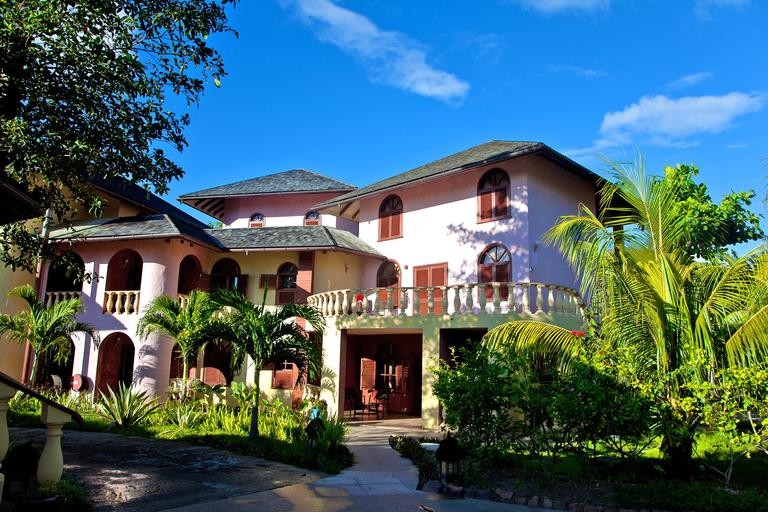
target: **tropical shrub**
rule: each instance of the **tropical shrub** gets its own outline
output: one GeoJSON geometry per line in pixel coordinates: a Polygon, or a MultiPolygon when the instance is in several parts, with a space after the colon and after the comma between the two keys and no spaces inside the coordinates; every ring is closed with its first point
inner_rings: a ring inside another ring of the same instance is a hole
{"type": "Polygon", "coordinates": [[[175,403],[167,403],[162,410],[162,418],[167,425],[171,425],[177,430],[183,430],[195,428],[201,425],[206,416],[206,412],[198,405],[192,402],[186,401],[175,403]]]}
{"type": "Polygon", "coordinates": [[[108,390],[108,396],[103,396],[97,405],[98,411],[105,417],[112,420],[116,427],[128,427],[138,425],[145,421],[159,407],[155,399],[150,398],[146,392],[142,391],[136,391],[120,383],[117,392],[110,388],[108,390]]]}
{"type": "Polygon", "coordinates": [[[670,474],[690,475],[696,433],[702,418],[702,404],[697,395],[700,385],[712,379],[720,368],[748,368],[764,361],[768,352],[768,248],[765,244],[738,258],[725,257],[711,262],[694,261],[690,254],[690,220],[675,210],[676,190],[666,181],[646,175],[641,165],[615,166],[615,183],[608,183],[602,193],[601,210],[596,213],[581,204],[578,215],[562,217],[544,238],[558,248],[575,270],[585,296],[590,296],[595,312],[587,316],[589,336],[581,337],[564,328],[541,322],[513,321],[491,330],[484,339],[489,348],[557,355],[563,370],[585,353],[602,353],[618,370],[616,375],[624,383],[639,390],[653,402],[662,438],[661,448],[667,458],[670,474]]]}
{"type": "Polygon", "coordinates": [[[255,387],[243,382],[235,382],[237,381],[231,383],[231,388],[232,396],[237,403],[240,409],[250,408],[258,397],[258,391],[255,387]]]}
{"type": "Polygon", "coordinates": [[[275,399],[271,401],[262,401],[261,412],[259,419],[259,431],[261,436],[272,438],[277,440],[295,443],[305,443],[305,437],[303,416],[298,411],[294,410],[279,399],[275,399]]]}
{"type": "Polygon", "coordinates": [[[433,391],[443,406],[443,416],[447,427],[457,431],[457,437],[462,444],[469,447],[500,445],[508,444],[514,434],[514,411],[520,404],[526,391],[527,385],[521,372],[524,366],[522,358],[515,356],[508,358],[480,349],[478,350],[464,350],[454,353],[450,362],[441,360],[433,370],[436,376],[433,391]]]}

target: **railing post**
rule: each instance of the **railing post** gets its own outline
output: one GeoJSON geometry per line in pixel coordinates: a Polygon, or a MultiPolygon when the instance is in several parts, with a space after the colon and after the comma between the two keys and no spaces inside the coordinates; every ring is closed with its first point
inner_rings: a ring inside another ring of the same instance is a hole
{"type": "Polygon", "coordinates": [[[449,302],[448,295],[449,287],[445,286],[444,286],[442,287],[441,288],[442,292],[441,307],[442,311],[441,312],[442,315],[448,314],[448,306],[449,302]]]}
{"type": "Polygon", "coordinates": [[[420,288],[413,287],[413,315],[416,316],[420,314],[420,310],[421,302],[419,292],[420,288]]]}
{"type": "Polygon", "coordinates": [[[399,306],[399,311],[398,316],[402,317],[406,317],[406,311],[408,303],[408,289],[402,286],[399,290],[400,298],[398,306],[399,306]]]}
{"type": "Polygon", "coordinates": [[[461,285],[456,285],[450,288],[452,288],[454,292],[453,307],[453,315],[457,315],[461,313],[461,299],[460,295],[461,285]]]}
{"type": "Polygon", "coordinates": [[[492,283],[493,289],[493,314],[500,314],[500,286],[501,286],[499,282],[492,283]]]}
{"type": "Polygon", "coordinates": [[[536,308],[537,308],[536,313],[543,313],[544,302],[543,291],[545,286],[541,284],[537,284],[536,287],[537,291],[536,308]]]}
{"type": "Polygon", "coordinates": [[[506,286],[507,292],[508,312],[511,313],[516,311],[515,299],[514,294],[514,283],[508,281],[505,286],[506,286]]]}
{"type": "Polygon", "coordinates": [[[521,283],[522,291],[522,307],[524,313],[531,313],[530,306],[530,299],[529,295],[530,285],[529,283],[521,283]]]}
{"type": "Polygon", "coordinates": [[[548,285],[547,288],[548,295],[547,300],[547,313],[554,313],[555,300],[555,296],[554,295],[555,291],[555,287],[551,285],[548,285]]]}
{"type": "Polygon", "coordinates": [[[40,457],[37,470],[37,480],[41,483],[55,483],[60,480],[63,470],[63,457],[61,445],[62,428],[67,422],[71,421],[71,416],[65,412],[52,408],[47,404],[43,404],[41,419],[47,425],[46,442],[40,457]]]}
{"type": "Polygon", "coordinates": [[[428,287],[427,290],[427,315],[432,315],[434,311],[434,287],[428,287]]]}
{"type": "Polygon", "coordinates": [[[391,315],[394,302],[393,301],[394,288],[386,288],[386,298],[385,315],[391,315]]]}
{"type": "Polygon", "coordinates": [[[350,314],[350,302],[349,298],[350,292],[349,290],[344,290],[340,292],[343,294],[342,305],[342,316],[345,316],[350,314]]]}
{"type": "Polygon", "coordinates": [[[483,315],[487,313],[486,308],[487,301],[486,290],[486,283],[480,283],[477,285],[478,295],[479,315],[483,315]]]}
{"type": "Polygon", "coordinates": [[[473,292],[474,286],[471,284],[466,284],[466,298],[465,302],[466,308],[466,314],[473,314],[473,292]]]}

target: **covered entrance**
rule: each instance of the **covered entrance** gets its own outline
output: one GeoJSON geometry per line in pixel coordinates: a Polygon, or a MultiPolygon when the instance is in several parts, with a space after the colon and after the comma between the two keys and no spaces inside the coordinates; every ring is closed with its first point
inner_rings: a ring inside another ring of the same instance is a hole
{"type": "Polygon", "coordinates": [[[378,332],[374,334],[346,334],[345,362],[341,378],[344,388],[342,415],[356,419],[381,418],[412,416],[420,417],[421,412],[422,337],[421,332],[384,334],[378,332]]]}
{"type": "Polygon", "coordinates": [[[116,393],[121,383],[125,386],[130,386],[133,379],[134,357],[135,351],[133,342],[130,337],[123,333],[112,333],[103,340],[99,349],[98,366],[96,380],[96,390],[103,394],[108,394],[108,388],[113,389],[116,393]]]}

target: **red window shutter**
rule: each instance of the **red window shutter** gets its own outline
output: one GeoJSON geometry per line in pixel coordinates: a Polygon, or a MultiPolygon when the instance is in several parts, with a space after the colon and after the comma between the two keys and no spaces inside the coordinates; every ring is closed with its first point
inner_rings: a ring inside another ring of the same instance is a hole
{"type": "Polygon", "coordinates": [[[376,361],[368,358],[361,358],[360,390],[364,390],[375,389],[376,381],[376,361]]]}
{"type": "Polygon", "coordinates": [[[493,216],[497,218],[504,217],[508,216],[507,201],[507,191],[506,187],[502,187],[504,188],[499,188],[494,191],[494,207],[493,216]]]}
{"type": "Polygon", "coordinates": [[[274,274],[260,274],[260,280],[259,287],[263,289],[264,288],[275,289],[277,282],[277,276],[274,274]]]}
{"type": "Polygon", "coordinates": [[[249,276],[246,274],[241,274],[237,276],[237,281],[236,290],[242,294],[247,296],[248,284],[248,280],[249,276]]]}
{"type": "Polygon", "coordinates": [[[379,219],[379,226],[380,230],[379,237],[381,240],[390,239],[390,229],[391,215],[382,215],[379,219]]]}
{"type": "Polygon", "coordinates": [[[493,217],[493,191],[482,191],[479,198],[480,206],[480,220],[487,220],[493,217]]]}
{"type": "Polygon", "coordinates": [[[508,264],[501,264],[495,266],[495,281],[501,282],[505,282],[509,281],[510,277],[510,270],[508,264]]]}
{"type": "Polygon", "coordinates": [[[396,386],[395,391],[403,393],[407,393],[409,388],[409,368],[408,364],[402,363],[404,364],[397,364],[395,367],[395,372],[396,386]]]}
{"type": "Polygon", "coordinates": [[[291,289],[287,291],[282,291],[278,292],[277,297],[277,304],[287,304],[295,302],[295,289],[291,289]]]}
{"type": "Polygon", "coordinates": [[[210,289],[211,279],[211,275],[202,273],[200,276],[198,283],[198,289],[204,291],[209,291],[210,289]]]}
{"type": "Polygon", "coordinates": [[[402,234],[402,212],[394,212],[390,218],[390,234],[392,238],[400,237],[402,234]]]}
{"type": "Polygon", "coordinates": [[[485,283],[493,281],[493,266],[489,265],[481,264],[479,267],[479,283],[485,283]]]}

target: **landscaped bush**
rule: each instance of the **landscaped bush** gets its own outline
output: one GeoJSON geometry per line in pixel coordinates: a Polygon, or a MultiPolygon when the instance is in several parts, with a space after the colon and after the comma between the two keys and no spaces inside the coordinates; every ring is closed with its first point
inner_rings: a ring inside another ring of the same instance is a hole
{"type": "Polygon", "coordinates": [[[105,417],[109,419],[118,427],[129,427],[140,424],[146,420],[159,407],[155,399],[150,398],[145,391],[136,391],[120,383],[117,393],[109,387],[109,396],[103,396],[97,405],[99,412],[105,417]]]}
{"type": "Polygon", "coordinates": [[[447,426],[457,432],[457,437],[462,444],[468,447],[499,445],[501,449],[509,443],[514,434],[516,423],[513,413],[523,400],[527,384],[519,372],[523,367],[523,362],[519,359],[497,357],[482,349],[461,351],[453,355],[452,362],[440,361],[434,371],[437,378],[432,390],[443,406],[443,415],[447,426]]]}

